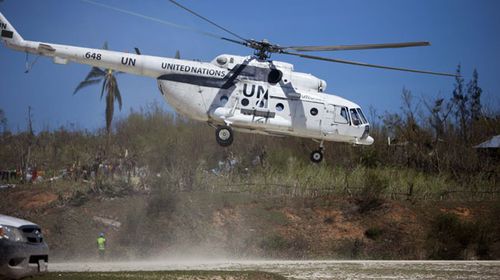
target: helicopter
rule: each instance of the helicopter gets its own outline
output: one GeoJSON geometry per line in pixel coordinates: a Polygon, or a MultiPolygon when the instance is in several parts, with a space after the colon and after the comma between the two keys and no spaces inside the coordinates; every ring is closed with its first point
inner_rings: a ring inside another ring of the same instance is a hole
{"type": "MultiPolygon", "coordinates": [[[[326,93],[327,83],[323,80],[310,74],[293,71],[295,66],[289,63],[270,59],[272,54],[297,56],[303,58],[368,67],[444,76],[457,76],[452,74],[378,65],[305,54],[309,52],[317,52],[429,46],[430,42],[412,42],[354,45],[307,46],[281,46],[266,40],[247,39],[225,28],[174,0],[169,0],[172,4],[229,34],[232,38],[220,36],[219,39],[253,49],[253,55],[245,56],[222,54],[208,62],[144,55],[136,48],[136,54],[25,40],[0,12],[0,38],[7,47],[14,50],[44,56],[51,57],[56,64],[65,64],[73,62],[154,78],[164,99],[179,113],[191,119],[204,122],[215,128],[215,140],[221,147],[228,147],[233,143],[235,132],[250,133],[282,137],[290,136],[311,139],[319,144],[317,149],[310,153],[311,162],[320,163],[323,159],[325,150],[324,141],[351,143],[357,145],[371,145],[375,141],[370,135],[370,125],[360,106],[342,97],[326,93]]],[[[110,7],[90,0],[84,2],[110,7]]],[[[136,14],[115,8],[115,10],[136,14]]]]}

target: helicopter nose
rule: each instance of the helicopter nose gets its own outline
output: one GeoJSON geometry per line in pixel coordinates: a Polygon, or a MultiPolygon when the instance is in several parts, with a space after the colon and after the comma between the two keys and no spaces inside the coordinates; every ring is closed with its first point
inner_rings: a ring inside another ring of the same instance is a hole
{"type": "Polygon", "coordinates": [[[366,138],[358,140],[357,143],[357,144],[366,145],[370,145],[374,143],[374,141],[373,137],[369,136],[366,137],[366,138]]]}
{"type": "Polygon", "coordinates": [[[370,136],[369,136],[365,139],[364,143],[365,141],[366,145],[370,145],[374,143],[374,138],[370,136]]]}

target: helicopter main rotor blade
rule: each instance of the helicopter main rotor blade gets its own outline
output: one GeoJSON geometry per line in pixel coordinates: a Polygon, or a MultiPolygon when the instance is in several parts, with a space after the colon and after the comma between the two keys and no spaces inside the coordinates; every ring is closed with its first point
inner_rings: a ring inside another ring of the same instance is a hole
{"type": "Polygon", "coordinates": [[[227,29],[212,21],[205,17],[186,7],[174,0],[168,0],[179,7],[196,16],[211,24],[228,33],[243,41],[248,41],[248,40],[233,32],[227,29]]]}
{"type": "Polygon", "coordinates": [[[376,49],[393,48],[415,47],[424,46],[430,46],[430,42],[403,42],[401,43],[395,43],[373,44],[346,45],[322,46],[295,46],[283,47],[283,49],[290,49],[303,52],[310,51],[331,51],[354,50],[376,49]]]}
{"type": "Polygon", "coordinates": [[[410,72],[427,74],[444,76],[448,76],[457,77],[457,75],[448,73],[439,72],[435,72],[420,70],[405,68],[387,66],[371,64],[360,62],[351,61],[338,59],[328,58],[317,56],[295,53],[284,51],[280,53],[297,56],[304,58],[333,62],[354,65],[368,67],[385,69],[410,72]]]}
{"type": "Polygon", "coordinates": [[[224,37],[220,37],[220,39],[230,42],[238,44],[245,46],[249,47],[248,46],[248,43],[243,41],[240,41],[224,37]]]}

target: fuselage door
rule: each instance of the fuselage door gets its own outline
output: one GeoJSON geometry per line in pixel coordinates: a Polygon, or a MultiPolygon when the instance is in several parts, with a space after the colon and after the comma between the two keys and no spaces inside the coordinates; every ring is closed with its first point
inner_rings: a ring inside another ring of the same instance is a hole
{"type": "Polygon", "coordinates": [[[322,121],[321,128],[322,126],[322,131],[324,135],[328,135],[334,132],[335,128],[335,114],[336,106],[331,104],[325,104],[325,112],[322,121]]]}
{"type": "Polygon", "coordinates": [[[335,132],[338,136],[339,137],[343,139],[345,138],[349,138],[351,128],[350,123],[350,118],[348,108],[343,106],[335,106],[335,113],[334,120],[335,126],[335,132]]]}

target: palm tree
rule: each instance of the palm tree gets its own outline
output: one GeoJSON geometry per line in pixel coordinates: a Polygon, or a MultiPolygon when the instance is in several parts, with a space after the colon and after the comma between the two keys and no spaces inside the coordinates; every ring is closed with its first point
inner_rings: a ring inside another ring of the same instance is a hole
{"type": "MultiPolygon", "coordinates": [[[[106,126],[107,134],[109,135],[111,131],[111,125],[113,117],[115,101],[119,102],[118,103],[120,111],[122,107],[122,100],[117,81],[115,75],[122,72],[116,72],[111,69],[103,70],[97,67],[92,67],[91,71],[90,71],[86,77],[76,88],[73,94],[75,94],[81,89],[88,86],[102,82],[101,99],[103,98],[105,91],[106,93],[106,126]]],[[[103,49],[107,50],[109,45],[105,41],[103,49]]]]}

